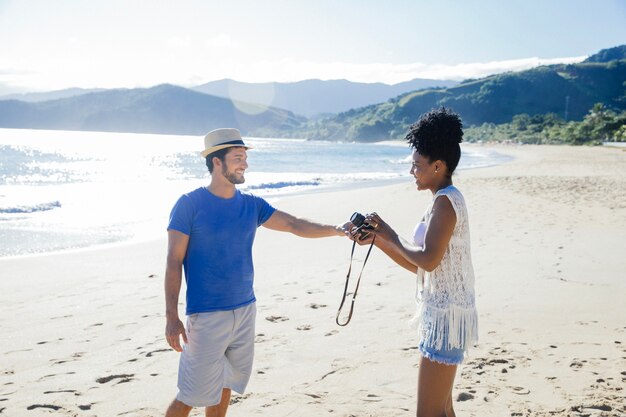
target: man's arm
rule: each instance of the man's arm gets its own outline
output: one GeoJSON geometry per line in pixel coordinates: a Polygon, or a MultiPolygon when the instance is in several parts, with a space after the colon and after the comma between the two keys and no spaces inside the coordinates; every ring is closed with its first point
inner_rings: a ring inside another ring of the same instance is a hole
{"type": "Polygon", "coordinates": [[[165,290],[166,314],[166,328],[165,335],[168,343],[175,351],[182,352],[182,348],[180,342],[180,336],[182,336],[184,342],[188,343],[184,326],[178,315],[178,302],[182,279],[182,265],[187,249],[189,240],[189,236],[174,230],[168,230],[168,244],[167,261],[164,286],[165,290]]]}
{"type": "Polygon", "coordinates": [[[344,236],[345,234],[342,226],[338,226],[322,224],[304,219],[298,218],[280,210],[276,210],[271,216],[263,225],[263,226],[272,230],[287,232],[294,234],[301,237],[312,238],[317,238],[335,236],[344,236]]]}

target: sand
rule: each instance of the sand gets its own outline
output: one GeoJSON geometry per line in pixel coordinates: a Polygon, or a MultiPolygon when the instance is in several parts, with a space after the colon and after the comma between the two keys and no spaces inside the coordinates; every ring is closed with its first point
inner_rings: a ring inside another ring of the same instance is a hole
{"type": "MultiPolygon", "coordinates": [[[[626,274],[626,152],[615,148],[502,146],[496,150],[516,157],[512,162],[493,167],[458,172],[454,182],[464,193],[469,207],[481,339],[458,372],[454,392],[457,416],[626,416],[626,274]]],[[[163,337],[164,325],[163,278],[166,243],[164,239],[145,243],[130,243],[57,254],[0,259],[0,416],[159,416],[175,395],[178,354],[169,349],[163,337]]],[[[254,248],[258,310],[255,368],[246,395],[234,395],[229,416],[414,416],[418,356],[416,335],[407,324],[414,311],[415,278],[374,250],[364,272],[352,322],[345,328],[334,323],[348,265],[351,243],[341,238],[309,240],[260,228],[254,248]]],[[[402,234],[408,236],[431,196],[417,191],[408,176],[405,184],[305,195],[281,199],[274,205],[299,216],[334,223],[342,222],[354,211],[376,211],[402,234]]],[[[358,248],[354,267],[358,273],[366,248],[358,248]]],[[[199,408],[192,415],[204,415],[199,408]]]]}

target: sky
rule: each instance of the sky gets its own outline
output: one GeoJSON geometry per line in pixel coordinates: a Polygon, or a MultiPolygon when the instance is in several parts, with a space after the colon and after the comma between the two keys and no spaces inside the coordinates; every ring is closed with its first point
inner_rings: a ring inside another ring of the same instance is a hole
{"type": "Polygon", "coordinates": [[[0,0],[0,94],[55,90],[72,87],[91,88],[148,87],[163,83],[191,86],[226,78],[247,82],[292,82],[307,79],[346,79],[359,82],[380,82],[392,84],[416,78],[459,80],[480,77],[500,72],[521,70],[544,64],[579,61],[600,50],[626,43],[626,0],[397,0],[374,1],[370,0],[253,0],[249,1],[177,0],[0,0]]]}

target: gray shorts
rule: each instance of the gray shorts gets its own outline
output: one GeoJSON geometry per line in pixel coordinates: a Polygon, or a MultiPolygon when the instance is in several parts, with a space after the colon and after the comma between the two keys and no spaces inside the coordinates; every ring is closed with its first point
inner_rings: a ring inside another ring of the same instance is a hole
{"type": "Polygon", "coordinates": [[[191,407],[205,407],[219,404],[223,388],[229,388],[243,395],[251,374],[254,352],[256,302],[235,310],[200,313],[188,316],[186,330],[188,342],[183,348],[179,363],[177,400],[191,407]]]}

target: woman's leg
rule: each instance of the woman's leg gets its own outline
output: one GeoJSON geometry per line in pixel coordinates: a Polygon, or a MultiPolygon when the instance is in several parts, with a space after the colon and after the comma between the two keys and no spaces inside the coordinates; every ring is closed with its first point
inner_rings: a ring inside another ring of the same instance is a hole
{"type": "Polygon", "coordinates": [[[452,391],[451,391],[447,401],[446,412],[446,417],[456,417],[456,415],[453,408],[452,395],[452,391]]]}
{"type": "Polygon", "coordinates": [[[452,400],[451,395],[457,367],[456,365],[447,365],[432,361],[422,357],[419,364],[418,384],[417,395],[417,417],[453,417],[452,400]]]}

